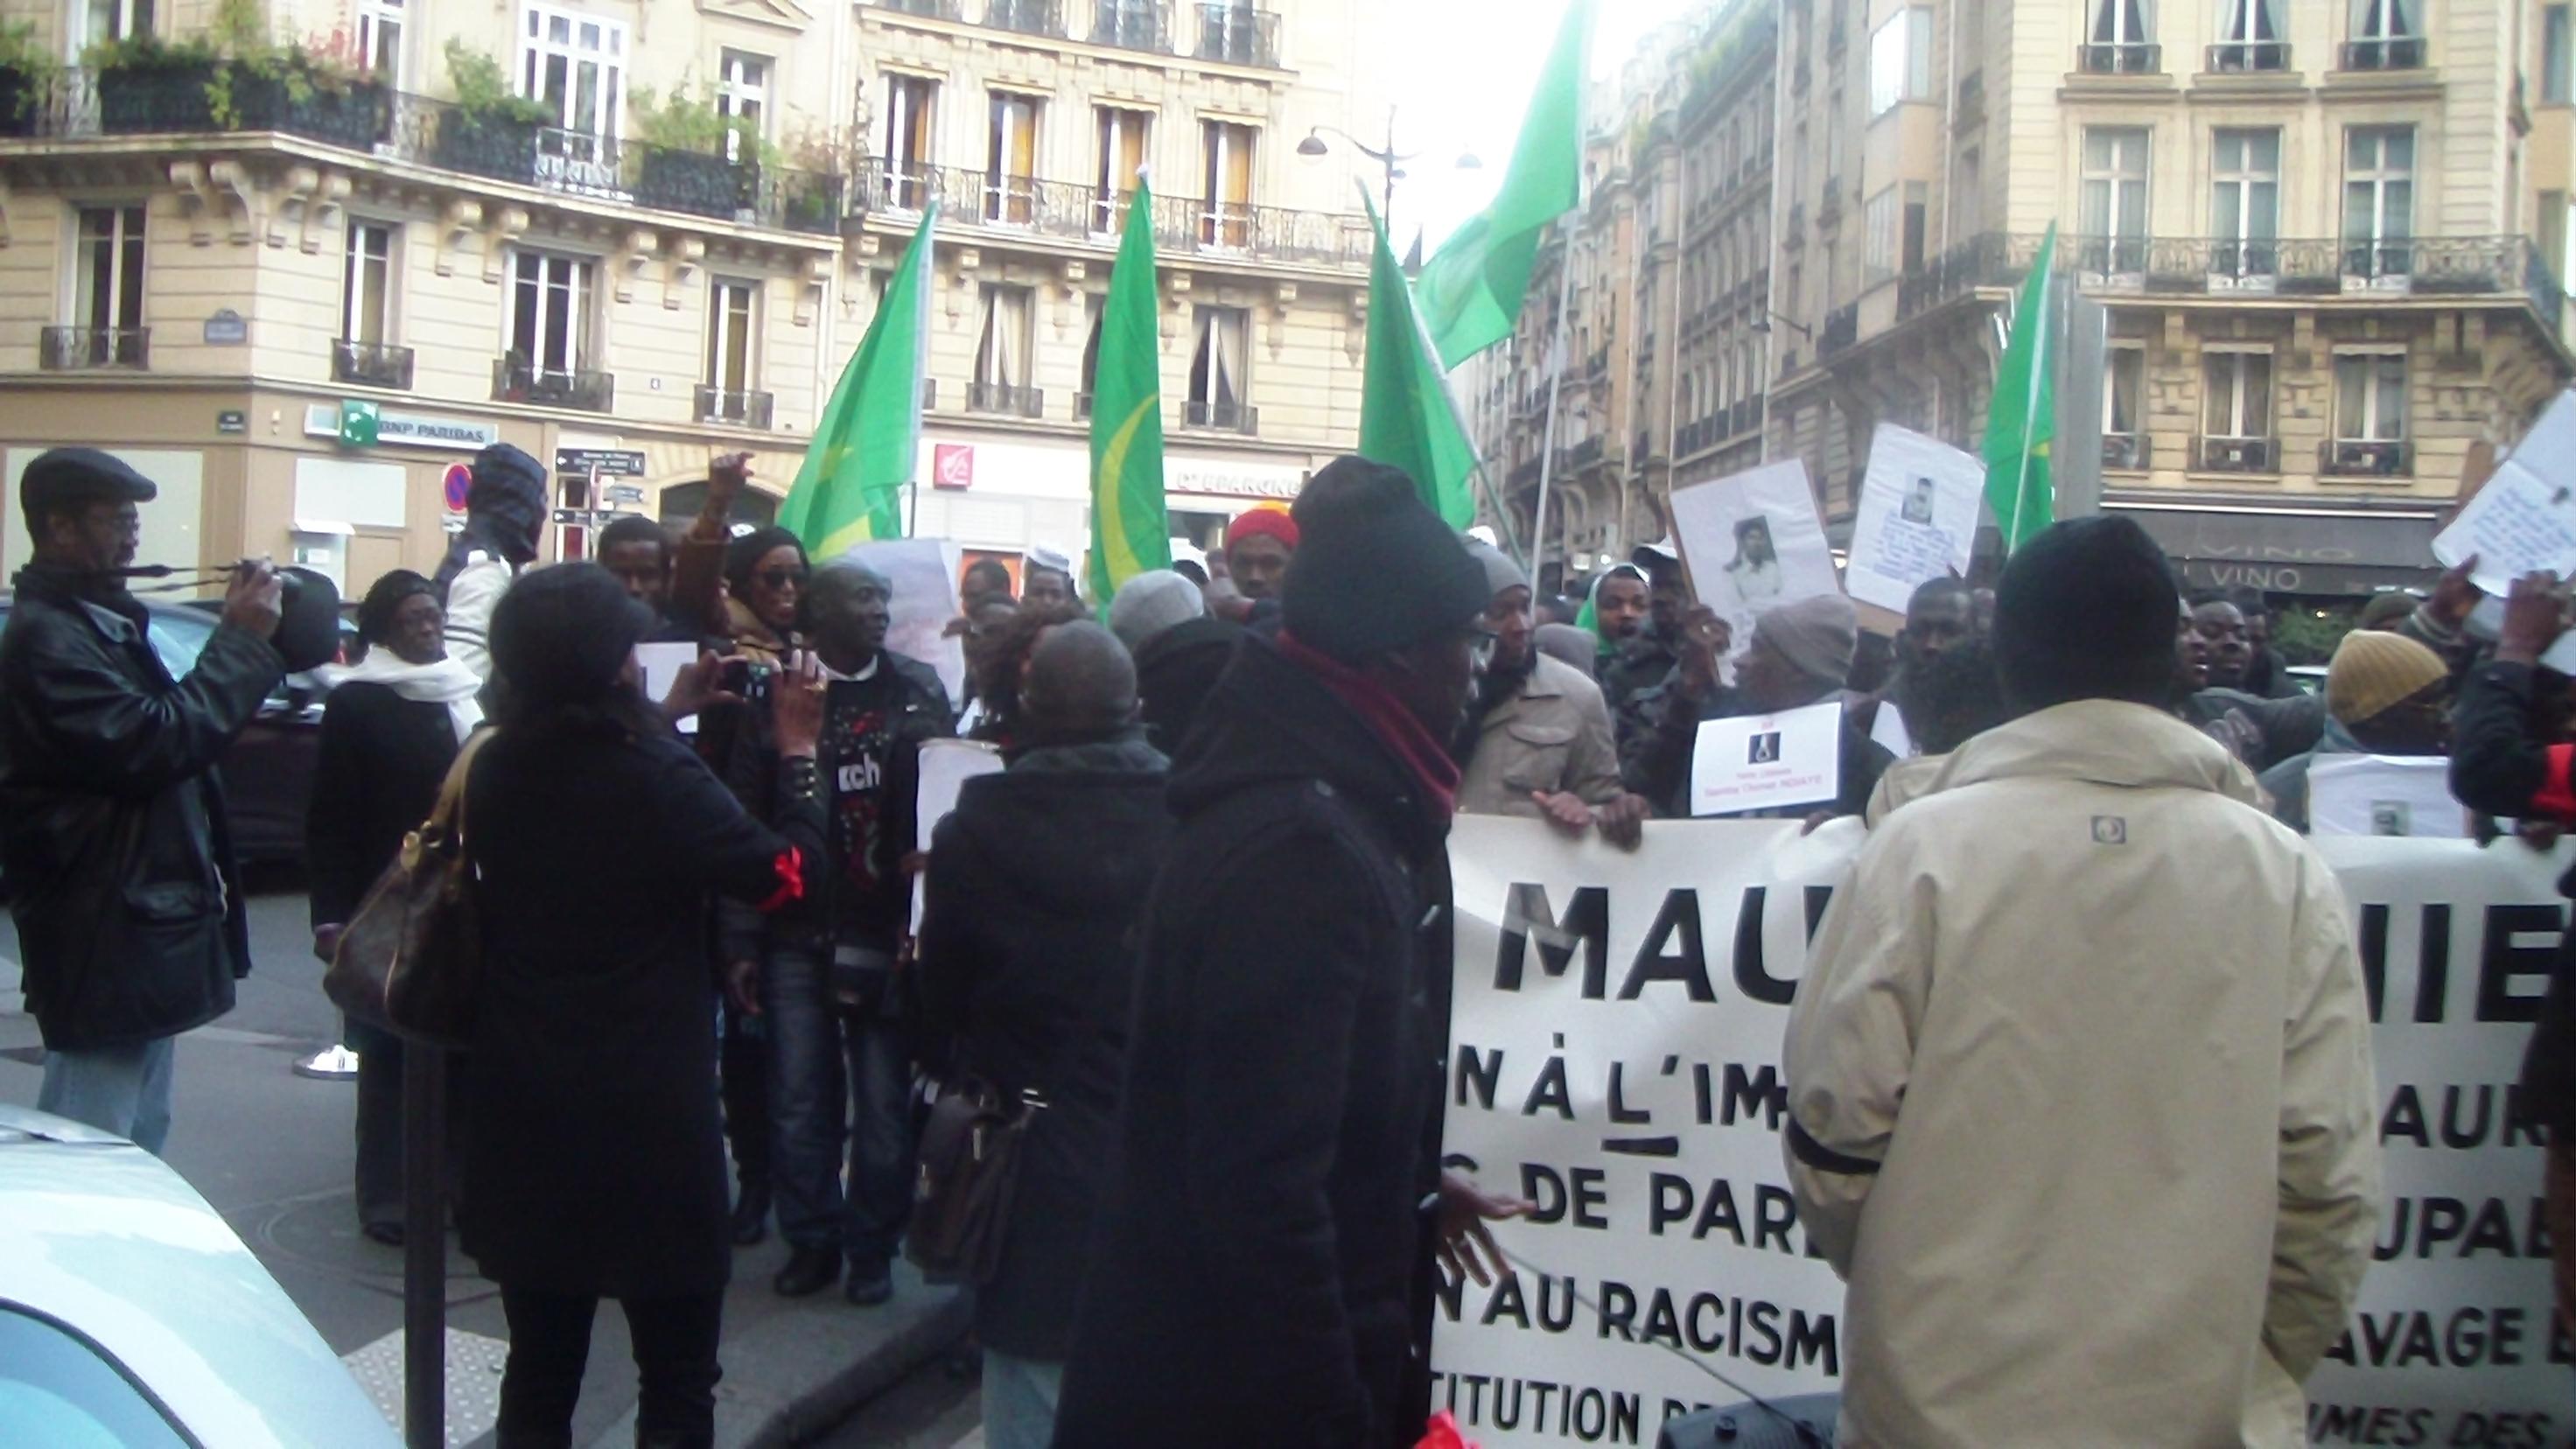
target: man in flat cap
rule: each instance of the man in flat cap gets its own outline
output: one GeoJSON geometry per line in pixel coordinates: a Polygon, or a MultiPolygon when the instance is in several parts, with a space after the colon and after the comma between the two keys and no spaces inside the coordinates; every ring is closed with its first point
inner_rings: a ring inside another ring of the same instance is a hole
{"type": "Polygon", "coordinates": [[[215,764],[285,670],[271,639],[281,619],[281,583],[264,561],[234,574],[216,627],[188,675],[174,679],[148,641],[149,614],[124,585],[140,536],[138,505],[155,497],[155,486],[111,454],[67,447],[45,452],[25,469],[20,492],[33,558],[12,580],[16,594],[0,636],[0,866],[6,867],[24,966],[24,993],[47,1050],[37,1107],[126,1137],[157,1154],[169,1130],[173,1036],[224,1015],[251,960],[215,764]]]}

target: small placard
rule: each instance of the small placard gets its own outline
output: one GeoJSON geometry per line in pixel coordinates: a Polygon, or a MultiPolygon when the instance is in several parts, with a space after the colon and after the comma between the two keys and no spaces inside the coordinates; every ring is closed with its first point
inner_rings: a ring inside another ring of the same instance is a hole
{"type": "Polygon", "coordinates": [[[227,308],[218,310],[203,321],[202,340],[205,345],[242,345],[247,343],[247,321],[239,312],[227,308]]]}
{"type": "Polygon", "coordinates": [[[219,410],[217,417],[217,429],[220,434],[243,434],[247,432],[247,415],[245,410],[235,409],[219,410]]]}
{"type": "MultiPolygon", "coordinates": [[[[684,669],[696,662],[699,656],[698,646],[688,642],[640,643],[635,646],[636,658],[645,675],[644,687],[646,695],[657,703],[669,694],[684,669]]],[[[678,722],[680,733],[695,734],[698,729],[698,717],[692,715],[678,722]]]]}
{"type": "Polygon", "coordinates": [[[1703,721],[1699,727],[1694,754],[1690,801],[1693,816],[1733,815],[1760,810],[1831,803],[1841,793],[1839,776],[1843,707],[1839,699],[1776,714],[1703,721]]]}
{"type": "Polygon", "coordinates": [[[2466,812],[2450,793],[2448,758],[2344,755],[2316,757],[2309,770],[2309,814],[2311,835],[2462,838],[2467,835],[2466,812]]]}

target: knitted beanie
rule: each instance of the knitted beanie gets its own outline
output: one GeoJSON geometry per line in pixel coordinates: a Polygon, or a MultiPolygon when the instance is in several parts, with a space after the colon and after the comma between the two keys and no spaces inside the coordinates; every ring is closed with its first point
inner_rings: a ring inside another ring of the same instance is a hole
{"type": "Polygon", "coordinates": [[[2449,670],[2440,656],[2418,641],[2399,634],[2380,631],[2356,631],[2346,635],[2329,664],[2325,698],[2330,714],[2345,726],[2367,720],[2448,678],[2449,670]]]}
{"type": "Polygon", "coordinates": [[[1491,601],[1484,570],[1468,553],[1457,535],[1423,503],[1412,479],[1400,469],[1346,455],[1318,471],[1297,500],[1293,515],[1301,539],[1283,585],[1281,605],[1286,630],[1297,640],[1345,664],[1406,647],[1463,627],[1484,613],[1491,601]]]}

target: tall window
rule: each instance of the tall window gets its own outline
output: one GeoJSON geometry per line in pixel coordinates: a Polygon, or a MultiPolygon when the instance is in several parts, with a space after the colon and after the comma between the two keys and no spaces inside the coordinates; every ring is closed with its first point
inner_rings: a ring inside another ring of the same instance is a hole
{"type": "Polygon", "coordinates": [[[1149,113],[1106,106],[1095,108],[1098,162],[1091,230],[1104,234],[1114,233],[1124,224],[1126,200],[1134,193],[1139,173],[1146,165],[1151,117],[1149,113]]]}
{"type": "Polygon", "coordinates": [[[2082,257],[2085,270],[2105,274],[2132,274],[2143,272],[2148,229],[2148,175],[2150,132],[2143,128],[2090,127],[2084,132],[2081,204],[2082,257]]]}
{"type": "Polygon", "coordinates": [[[2114,345],[2106,351],[2104,378],[2103,421],[2103,463],[2105,467],[2135,469],[2146,467],[2148,454],[2143,425],[2143,381],[2145,353],[2143,347],[2114,345]]]}
{"type": "Polygon", "coordinates": [[[2204,434],[2218,439],[2270,438],[2272,359],[2268,352],[2215,351],[2204,354],[2204,434]]]}
{"type": "Polygon", "coordinates": [[[536,378],[560,377],[586,368],[590,349],[590,311],[593,295],[593,263],[588,260],[523,250],[513,255],[512,300],[508,345],[514,360],[523,363],[536,378]]]}
{"type": "Polygon", "coordinates": [[[2414,151],[2413,127],[2355,127],[2347,131],[2344,203],[2345,276],[2372,279],[2406,276],[2411,269],[2412,178],[2414,151]]]}
{"type": "Polygon", "coordinates": [[[1250,319],[1248,309],[1199,305],[1194,312],[1194,352],[1188,382],[1186,421],[1191,425],[1224,428],[1241,428],[1245,418],[1250,319]]]}
{"type": "Polygon", "coordinates": [[[341,341],[376,347],[390,341],[391,265],[395,228],[385,223],[353,220],[347,226],[341,341]]]}
{"type": "Polygon", "coordinates": [[[1898,260],[1902,271],[1909,274],[1920,270],[1925,266],[1928,228],[1928,183],[1908,180],[1905,184],[1898,260]]]}
{"type": "Polygon", "coordinates": [[[2278,204],[2281,138],[2277,129],[2221,129],[2213,133],[2211,218],[2214,244],[2210,267],[2213,274],[2234,277],[2273,276],[2277,271],[2278,204]]]}
{"type": "Polygon", "coordinates": [[[2344,69],[2406,69],[2420,67],[2424,62],[2424,43],[2417,19],[2417,8],[2422,0],[2350,0],[2350,38],[2344,47],[2344,69]]]}
{"type": "Polygon", "coordinates": [[[1864,208],[1866,246],[1864,256],[1865,286],[1872,286],[1892,278],[1896,273],[1899,232],[1899,189],[1891,185],[1869,199],[1864,208]]]}
{"type": "Polygon", "coordinates": [[[1930,6],[1907,6],[1881,25],[1871,40],[1869,78],[1871,116],[1875,118],[1907,100],[1928,98],[1930,91],[1931,46],[1932,32],[1930,6]]]}
{"type": "Polygon", "coordinates": [[[721,51],[716,99],[717,112],[729,122],[725,139],[727,160],[741,164],[747,136],[755,139],[765,133],[766,91],[770,67],[769,58],[729,49],[721,51]]]}
{"type": "Polygon", "coordinates": [[[1252,217],[1253,167],[1256,136],[1253,126],[1208,120],[1202,124],[1204,161],[1202,193],[1206,198],[1200,241],[1204,245],[1237,248],[1249,246],[1252,217]]]}
{"type": "Polygon", "coordinates": [[[2407,359],[2403,354],[2346,354],[2336,357],[2336,441],[2393,441],[2405,437],[2407,390],[2407,359]]]}
{"type": "Polygon", "coordinates": [[[968,404],[970,410],[1026,416],[1037,415],[1036,396],[1030,386],[1031,349],[1034,311],[1032,291],[1027,287],[987,284],[981,288],[980,334],[968,404]]]}
{"type": "Polygon", "coordinates": [[[717,280],[710,285],[706,385],[712,390],[711,407],[702,411],[711,419],[743,421],[747,395],[753,388],[754,326],[759,285],[748,280],[717,280]]]}
{"type": "Polygon", "coordinates": [[[1086,295],[1087,327],[1075,411],[1077,419],[1090,417],[1097,372],[1105,313],[1105,294],[1094,292],[1086,295]]]}
{"type": "Polygon", "coordinates": [[[896,74],[888,75],[888,103],[886,111],[886,168],[891,184],[891,204],[900,209],[918,211],[926,205],[930,195],[934,121],[938,83],[925,77],[896,74]]]}
{"type": "Polygon", "coordinates": [[[90,330],[83,347],[88,365],[140,364],[144,358],[143,309],[146,239],[144,206],[82,208],[78,214],[79,238],[75,304],[77,324],[90,330]]]}
{"type": "Polygon", "coordinates": [[[625,25],[614,20],[532,5],[524,13],[520,62],[521,94],[540,102],[560,129],[590,137],[612,137],[617,133],[623,85],[625,25]]]}
{"type": "Polygon", "coordinates": [[[2221,15],[2217,44],[2211,46],[2209,64],[2213,71],[2266,71],[2287,69],[2289,50],[2281,20],[2282,0],[2220,0],[2221,15]]]}
{"type": "Polygon", "coordinates": [[[79,12],[84,24],[83,43],[130,38],[154,33],[154,0],[86,0],[85,8],[79,12]]]}
{"type": "Polygon", "coordinates": [[[2083,70],[2098,73],[2149,73],[2160,69],[2160,53],[2155,41],[2153,0],[2093,0],[2092,23],[2081,56],[2083,70]]]}
{"type": "Polygon", "coordinates": [[[404,80],[405,0],[360,0],[357,11],[359,63],[367,70],[399,89],[404,80]]]}
{"type": "Polygon", "coordinates": [[[2566,103],[2576,98],[2576,6],[2560,3],[2546,6],[2543,13],[2542,70],[2541,90],[2544,103],[2566,103]]]}
{"type": "Polygon", "coordinates": [[[984,190],[984,221],[1024,225],[1034,223],[1036,202],[1036,155],[1039,101],[1032,96],[997,91],[990,96],[988,154],[984,190]]]}

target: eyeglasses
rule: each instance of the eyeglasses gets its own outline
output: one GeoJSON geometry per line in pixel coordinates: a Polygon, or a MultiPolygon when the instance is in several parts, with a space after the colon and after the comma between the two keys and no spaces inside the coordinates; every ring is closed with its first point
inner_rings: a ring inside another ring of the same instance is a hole
{"type": "Polygon", "coordinates": [[[756,577],[762,584],[773,591],[802,586],[806,579],[806,570],[786,567],[761,571],[756,577]]]}

